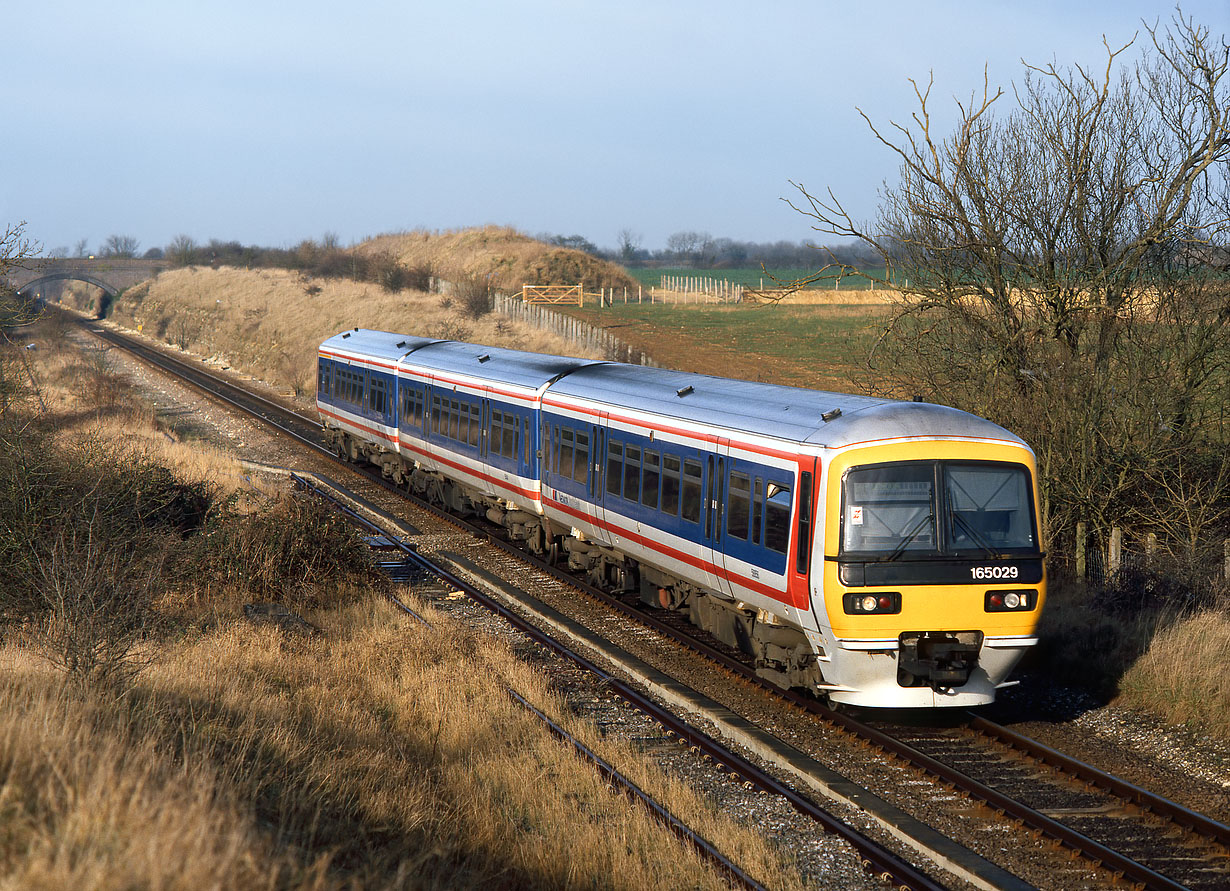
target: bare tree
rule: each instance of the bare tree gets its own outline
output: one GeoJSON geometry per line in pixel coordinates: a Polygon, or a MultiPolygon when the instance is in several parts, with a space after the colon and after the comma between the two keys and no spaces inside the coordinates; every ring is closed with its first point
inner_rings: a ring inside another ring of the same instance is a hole
{"type": "Polygon", "coordinates": [[[87,257],[89,252],[88,247],[88,238],[82,238],[77,241],[73,249],[72,256],[78,258],[82,258],[87,257]]]}
{"type": "Polygon", "coordinates": [[[668,251],[674,254],[678,260],[698,267],[706,265],[706,258],[711,256],[714,245],[713,238],[708,232],[686,231],[680,231],[669,236],[666,243],[668,251]]]}
{"type": "Polygon", "coordinates": [[[629,228],[625,228],[620,230],[617,236],[618,240],[618,247],[620,259],[626,263],[630,262],[636,259],[636,255],[641,247],[641,235],[629,228]]]}
{"type": "Polygon", "coordinates": [[[140,244],[134,237],[130,236],[112,234],[105,240],[101,253],[105,256],[125,258],[131,258],[136,256],[140,244]]]}
{"type": "MultiPolygon", "coordinates": [[[[1105,63],[1095,68],[1030,67],[1009,97],[988,84],[958,107],[958,126],[946,137],[932,132],[930,86],[914,85],[918,105],[910,124],[882,128],[863,115],[875,136],[899,157],[899,181],[882,191],[879,214],[870,224],[853,220],[831,189],[820,197],[797,185],[802,200],[796,205],[820,232],[858,239],[878,253],[900,289],[900,300],[872,358],[872,386],[901,395],[921,395],[994,418],[1025,436],[1037,448],[1052,540],[1068,535],[1079,518],[1103,529],[1130,516],[1141,517],[1160,481],[1172,491],[1200,492],[1198,500],[1223,505],[1230,496],[1226,466],[1230,435],[1230,296],[1223,280],[1230,229],[1230,81],[1226,77],[1230,46],[1179,12],[1166,30],[1146,25],[1149,42],[1134,64],[1123,61],[1130,46],[1106,47],[1105,63]]],[[[1159,533],[1174,535],[1183,518],[1154,516],[1159,533]]]]}
{"type": "MultiPolygon", "coordinates": [[[[5,283],[10,270],[24,266],[38,255],[39,245],[25,235],[26,222],[22,222],[6,225],[0,232],[0,339],[8,341],[7,330],[33,321],[38,315],[38,307],[35,301],[21,296],[5,283]]],[[[1,372],[0,379],[8,379],[1,372]]],[[[22,358],[20,364],[26,364],[22,358]]]]}
{"type": "Polygon", "coordinates": [[[192,237],[186,234],[181,234],[174,237],[171,242],[167,245],[166,252],[167,257],[177,266],[182,267],[192,265],[197,259],[199,247],[192,237]]]}

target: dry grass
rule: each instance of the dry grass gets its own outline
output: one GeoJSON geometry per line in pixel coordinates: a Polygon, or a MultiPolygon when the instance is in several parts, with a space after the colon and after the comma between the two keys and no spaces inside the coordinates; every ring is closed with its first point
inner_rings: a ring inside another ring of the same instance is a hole
{"type": "Polygon", "coordinates": [[[325,338],[348,328],[362,327],[396,331],[400,333],[465,340],[538,352],[575,354],[571,342],[495,313],[477,320],[463,319],[447,297],[415,291],[388,292],[376,285],[341,279],[305,279],[295,272],[280,270],[207,269],[194,267],[166,272],[157,278],[125,293],[114,305],[112,317],[121,324],[141,329],[142,333],[242,369],[263,380],[305,394],[313,394],[316,348],[325,338]]]}
{"type": "Polygon", "coordinates": [[[879,305],[897,302],[900,298],[899,292],[882,288],[877,290],[863,289],[835,289],[831,288],[808,288],[790,292],[779,300],[770,299],[777,294],[773,291],[753,292],[745,296],[745,301],[753,303],[779,303],[783,305],[879,305]]]}
{"type": "Polygon", "coordinates": [[[1230,662],[1230,617],[1223,612],[1209,610],[1182,618],[1165,627],[1154,636],[1146,652],[1125,674],[1121,683],[1121,702],[1151,712],[1170,722],[1192,724],[1224,738],[1230,738],[1230,682],[1222,668],[1230,662]]]}
{"type": "Polygon", "coordinates": [[[1230,618],[1222,608],[1179,609],[1171,604],[1154,607],[1118,608],[1106,596],[1069,580],[1052,580],[1038,631],[1040,643],[1029,656],[1031,666],[1064,684],[1089,690],[1104,700],[1152,714],[1164,721],[1189,724],[1230,740],[1230,683],[1218,668],[1230,661],[1230,618]]]}
{"type": "Polygon", "coordinates": [[[638,284],[621,267],[579,251],[545,244],[508,227],[488,226],[452,231],[418,231],[377,236],[357,246],[354,250],[371,255],[389,253],[409,268],[430,266],[440,278],[456,282],[473,275],[491,275],[493,287],[506,293],[519,292],[523,284],[584,284],[588,292],[600,288],[628,288],[634,292],[638,284]]]}
{"type": "Polygon", "coordinates": [[[724,883],[637,808],[632,808],[505,696],[502,685],[509,684],[566,723],[773,887],[799,888],[795,872],[767,849],[755,829],[741,828],[632,752],[564,712],[535,669],[489,639],[478,638],[424,607],[438,630],[397,619],[383,601],[372,597],[341,611],[310,615],[327,632],[320,638],[291,640],[238,622],[165,644],[159,659],[124,700],[108,705],[62,698],[45,669],[20,650],[0,648],[4,680],[0,685],[0,850],[0,883],[13,887],[274,887],[319,888],[724,887],[724,883]]]}
{"type": "MultiPolygon", "coordinates": [[[[305,614],[323,634],[293,637],[245,622],[238,607],[253,594],[241,579],[197,599],[179,592],[157,601],[178,616],[142,644],[150,664],[118,691],[102,686],[71,695],[49,663],[20,646],[20,635],[0,641],[0,888],[304,888],[725,888],[724,882],[637,807],[631,807],[503,694],[506,683],[533,700],[772,887],[801,887],[791,861],[766,847],[758,828],[740,826],[626,745],[607,739],[560,704],[538,667],[523,661],[503,643],[475,635],[419,603],[436,628],[428,630],[395,612],[375,593],[351,589],[305,614]]],[[[155,442],[162,432],[126,391],[107,407],[92,408],[73,396],[88,390],[69,350],[39,350],[36,371],[49,404],[45,417],[66,436],[86,427],[155,442]]]]}
{"type": "Polygon", "coordinates": [[[58,325],[47,324],[34,331],[34,339],[39,348],[35,353],[39,394],[46,408],[41,422],[51,426],[64,441],[84,442],[96,439],[123,444],[125,448],[170,469],[180,479],[189,483],[209,481],[224,495],[241,490],[260,489],[236,459],[209,445],[184,440],[170,423],[159,418],[147,403],[142,402],[124,377],[109,366],[106,350],[90,342],[84,347],[68,339],[58,325]]]}

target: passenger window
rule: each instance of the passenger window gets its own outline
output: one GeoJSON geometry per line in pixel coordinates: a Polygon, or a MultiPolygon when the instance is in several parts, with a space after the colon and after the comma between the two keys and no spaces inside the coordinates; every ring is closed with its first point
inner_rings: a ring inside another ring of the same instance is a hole
{"type": "Polygon", "coordinates": [[[751,496],[751,480],[748,474],[737,472],[732,472],[730,477],[727,519],[727,534],[731,537],[747,540],[749,533],[749,516],[751,496]]]}
{"type": "Polygon", "coordinates": [[[440,431],[440,398],[433,395],[431,407],[431,426],[432,432],[438,434],[440,431]]]}
{"type": "Polygon", "coordinates": [[[522,424],[522,440],[523,462],[527,467],[530,463],[531,441],[528,419],[523,419],[522,424]]]}
{"type": "Polygon", "coordinates": [[[587,483],[589,466],[589,434],[578,431],[575,434],[575,449],[573,473],[573,479],[580,483],[587,483]]]}
{"type": "Polygon", "coordinates": [[[552,466],[552,472],[559,473],[559,457],[558,453],[561,436],[559,425],[554,425],[551,444],[552,466]]]}
{"type": "Polygon", "coordinates": [[[468,441],[470,446],[477,446],[479,442],[481,430],[481,406],[477,405],[472,405],[469,412],[470,416],[469,433],[468,441]]]}
{"type": "Polygon", "coordinates": [[[677,516],[679,512],[680,486],[680,457],[666,453],[663,457],[662,491],[661,498],[661,510],[668,515],[677,516]]]}
{"type": "Polygon", "coordinates": [[[449,405],[449,437],[454,440],[459,439],[459,403],[455,400],[450,400],[449,405]]]}
{"type": "Polygon", "coordinates": [[[787,554],[790,526],[791,489],[780,483],[769,481],[766,488],[765,543],[768,548],[782,554],[787,554]]]}
{"type": "Polygon", "coordinates": [[[681,506],[683,519],[693,523],[699,523],[700,519],[702,499],[701,495],[702,467],[699,461],[692,459],[685,459],[683,463],[683,472],[681,506]]]}
{"type": "Polygon", "coordinates": [[[640,498],[641,451],[639,447],[629,445],[625,447],[624,464],[624,486],[623,497],[630,501],[637,502],[640,498]]]}
{"type": "Polygon", "coordinates": [[[607,493],[618,496],[621,494],[622,480],[623,444],[616,441],[608,441],[607,472],[607,493]]]}
{"type": "Polygon", "coordinates": [[[752,523],[752,544],[761,545],[763,537],[764,488],[762,478],[756,476],[754,493],[752,523]]]}
{"type": "Polygon", "coordinates": [[[468,443],[469,437],[469,421],[470,417],[468,403],[458,403],[458,441],[464,443],[468,443]]]}
{"type": "Polygon", "coordinates": [[[659,499],[660,471],[660,456],[657,451],[646,449],[643,453],[642,494],[641,499],[644,506],[657,510],[659,499]]]}
{"type": "Polygon", "coordinates": [[[559,471],[560,476],[570,479],[573,475],[574,453],[574,431],[570,428],[561,428],[561,437],[559,471]]]}
{"type": "Polygon", "coordinates": [[[507,458],[515,458],[516,450],[517,418],[509,412],[504,418],[504,425],[502,433],[502,440],[501,455],[507,458]]]}

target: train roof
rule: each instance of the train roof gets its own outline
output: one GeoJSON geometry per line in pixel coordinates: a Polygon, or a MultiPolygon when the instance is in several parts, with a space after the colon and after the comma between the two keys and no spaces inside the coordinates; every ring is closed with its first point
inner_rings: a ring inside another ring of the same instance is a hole
{"type": "Polygon", "coordinates": [[[347,331],[341,332],[325,340],[321,345],[320,350],[357,354],[366,357],[385,359],[396,362],[408,353],[439,341],[431,338],[403,335],[376,330],[355,328],[347,331]]]}
{"type": "Polygon", "coordinates": [[[936,436],[1001,440],[1024,444],[1018,437],[986,419],[946,406],[820,391],[615,363],[601,363],[577,369],[550,388],[552,394],[595,400],[610,405],[711,425],[737,431],[834,448],[873,440],[913,436],[936,436]]]}
{"type": "Polygon", "coordinates": [[[453,341],[439,341],[417,350],[405,360],[407,364],[426,366],[436,372],[461,374],[478,377],[484,380],[537,390],[560,377],[583,367],[595,364],[595,360],[591,360],[520,351],[453,341]]]}
{"type": "Polygon", "coordinates": [[[452,373],[535,390],[550,385],[550,394],[596,401],[611,406],[709,425],[739,432],[832,448],[883,439],[919,436],[986,439],[1025,445],[1019,437],[986,419],[942,405],[829,392],[626,364],[528,352],[356,328],[328,338],[320,349],[406,362],[439,373],[452,373]]]}

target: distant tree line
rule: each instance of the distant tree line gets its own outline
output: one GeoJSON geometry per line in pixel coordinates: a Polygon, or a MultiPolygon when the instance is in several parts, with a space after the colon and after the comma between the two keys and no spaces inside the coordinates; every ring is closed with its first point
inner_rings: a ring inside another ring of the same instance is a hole
{"type": "Polygon", "coordinates": [[[582,235],[566,235],[541,234],[536,237],[546,243],[574,249],[629,267],[686,267],[698,269],[723,269],[761,266],[779,269],[799,269],[819,267],[834,263],[852,265],[873,264],[879,259],[876,251],[864,244],[854,243],[844,245],[820,246],[807,242],[753,242],[713,236],[709,232],[686,230],[670,234],[664,248],[652,250],[643,247],[641,236],[629,228],[619,232],[616,249],[601,248],[582,235]]]}
{"type": "Polygon", "coordinates": [[[272,248],[213,239],[203,245],[186,235],[176,236],[166,247],[164,255],[176,267],[197,266],[292,269],[313,277],[342,278],[372,282],[392,292],[406,288],[426,291],[431,289],[434,272],[429,265],[407,266],[388,253],[364,255],[343,248],[335,235],[327,233],[320,241],[308,239],[291,248],[272,248]]]}

